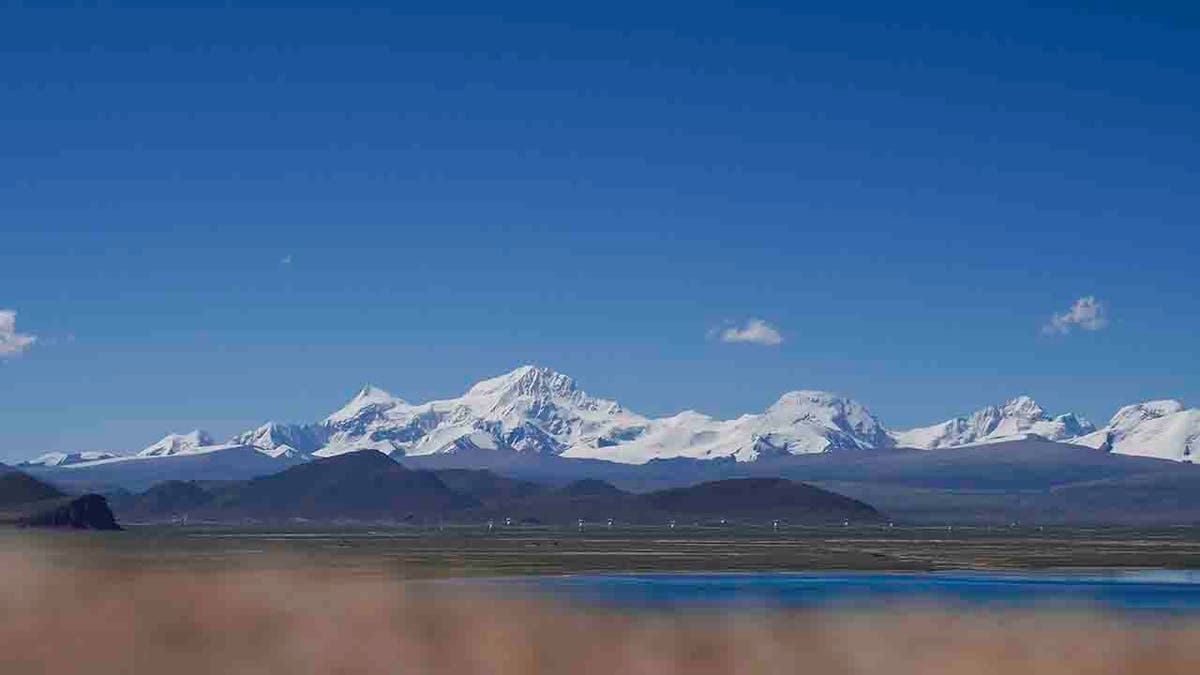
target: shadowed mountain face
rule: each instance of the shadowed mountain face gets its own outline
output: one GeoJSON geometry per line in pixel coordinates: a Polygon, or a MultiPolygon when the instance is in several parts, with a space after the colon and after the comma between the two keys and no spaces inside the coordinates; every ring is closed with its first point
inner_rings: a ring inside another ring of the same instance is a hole
{"type": "Polygon", "coordinates": [[[1200,502],[1187,496],[1200,494],[1200,466],[1156,459],[1099,452],[1094,449],[1040,440],[1022,440],[983,446],[932,451],[897,449],[858,453],[831,453],[767,458],[751,463],[678,459],[658,460],[634,466],[599,461],[493,452],[406,458],[407,464],[436,470],[448,466],[486,467],[511,478],[558,483],[586,478],[602,479],[626,490],[646,492],[732,478],[782,478],[807,483],[867,502],[895,519],[910,522],[1007,524],[1015,520],[1025,522],[1095,524],[1183,524],[1200,522],[1200,502]]]}
{"type": "Polygon", "coordinates": [[[334,458],[321,459],[274,474],[231,485],[217,494],[213,505],[222,509],[244,512],[290,513],[301,515],[438,512],[478,506],[477,500],[452,491],[434,473],[409,470],[377,451],[361,451],[334,458]]]}
{"type": "Polygon", "coordinates": [[[592,497],[615,496],[625,494],[611,483],[596,479],[582,479],[569,483],[558,491],[559,495],[571,497],[592,497]]]}
{"type": "Polygon", "coordinates": [[[874,522],[885,517],[870,505],[813,486],[782,479],[731,479],[697,484],[688,487],[640,494],[625,492],[607,482],[594,479],[582,479],[562,488],[521,499],[494,502],[488,505],[491,512],[521,519],[549,522],[569,522],[579,519],[590,522],[603,522],[610,518],[623,523],[660,523],[679,518],[713,521],[724,519],[762,522],[780,518],[792,523],[840,523],[846,520],[874,522]]]}
{"type": "Polygon", "coordinates": [[[477,499],[452,490],[434,473],[407,469],[380,452],[368,450],[313,461],[277,473],[248,480],[211,483],[173,481],[157,485],[142,494],[115,496],[114,502],[119,511],[139,515],[190,512],[221,514],[227,517],[389,517],[399,519],[412,514],[445,512],[478,506],[477,499]]]}
{"type": "Polygon", "coordinates": [[[1066,444],[1037,440],[1023,440],[984,446],[934,451],[897,449],[858,453],[827,453],[767,458],[751,463],[681,459],[655,460],[642,465],[624,465],[616,463],[514,453],[483,452],[404,458],[406,466],[436,470],[453,467],[485,468],[510,477],[543,482],[563,482],[591,478],[608,481],[624,489],[642,491],[685,486],[698,482],[743,477],[780,477],[807,482],[832,481],[894,484],[926,488],[976,490],[1046,490],[1059,486],[1088,481],[1174,471],[1182,475],[1200,475],[1200,467],[1154,459],[1109,454],[1066,444]]]}
{"type": "MultiPolygon", "coordinates": [[[[161,513],[186,512],[206,507],[213,500],[214,492],[205,489],[195,482],[181,481],[167,481],[153,486],[143,494],[137,496],[140,510],[151,513],[161,513]]],[[[124,504],[131,498],[126,496],[113,496],[114,505],[124,504]]]]}
{"type": "Polygon", "coordinates": [[[381,507],[390,511],[401,509],[442,510],[473,506],[476,502],[452,491],[433,473],[409,470],[377,452],[367,451],[352,454],[343,461],[320,460],[270,476],[253,479],[236,491],[236,503],[243,507],[310,510],[319,511],[328,508],[347,511],[369,511],[381,507]]]}
{"type": "Polygon", "coordinates": [[[71,497],[54,487],[20,471],[0,464],[0,523],[9,523],[27,527],[64,527],[83,529],[120,530],[104,496],[93,494],[71,497]]]}
{"type": "Polygon", "coordinates": [[[683,494],[653,493],[645,495],[632,494],[598,479],[580,479],[560,488],[503,477],[485,470],[420,471],[408,469],[376,451],[362,451],[320,460],[249,481],[205,484],[174,482],[160,484],[141,494],[115,496],[114,502],[118,511],[136,518],[157,519],[184,511],[199,519],[222,520],[249,517],[271,519],[296,517],[401,520],[419,515],[437,516],[454,522],[504,518],[551,523],[616,519],[622,522],[661,522],[673,516],[724,516],[754,518],[787,518],[797,522],[827,522],[881,518],[880,514],[865,504],[813,487],[784,480],[731,480],[693,486],[683,494]]]}
{"type": "Polygon", "coordinates": [[[724,514],[735,517],[747,513],[768,513],[791,518],[801,515],[814,520],[820,514],[829,514],[832,520],[840,517],[875,520],[882,516],[875,509],[865,503],[805,484],[782,479],[764,478],[750,478],[715,481],[684,488],[671,489],[647,494],[643,498],[656,509],[666,512],[685,514],[717,515],[724,514]]]}
{"type": "Polygon", "coordinates": [[[52,486],[20,471],[0,464],[0,507],[6,507],[62,497],[64,493],[52,486]]]}
{"type": "Polygon", "coordinates": [[[505,477],[491,471],[482,469],[447,469],[434,472],[450,489],[460,494],[468,495],[478,500],[483,504],[500,503],[527,498],[547,493],[550,488],[544,484],[505,477]]]}
{"type": "Polygon", "coordinates": [[[777,458],[751,463],[673,459],[633,465],[523,453],[483,451],[404,459],[407,469],[376,452],[351,453],[296,467],[277,475],[243,482],[165,484],[133,497],[113,497],[117,513],[153,519],[171,511],[205,512],[220,520],[238,514],[319,517],[373,515],[393,521],[407,514],[435,514],[453,519],[526,518],[546,522],[588,520],[651,521],[674,513],[732,517],[861,520],[865,503],[901,522],[1013,523],[1172,524],[1200,522],[1200,467],[1161,460],[1115,455],[1058,443],[1028,440],[978,447],[940,451],[884,450],[867,453],[830,453],[777,458]]]}

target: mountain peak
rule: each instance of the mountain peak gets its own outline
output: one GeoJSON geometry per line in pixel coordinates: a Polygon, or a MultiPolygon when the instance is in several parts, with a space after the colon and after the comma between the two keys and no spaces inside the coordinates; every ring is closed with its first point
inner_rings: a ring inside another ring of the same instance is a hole
{"type": "Polygon", "coordinates": [[[350,401],[344,406],[326,419],[326,423],[337,423],[356,418],[366,409],[381,410],[389,409],[399,405],[406,405],[405,401],[380,388],[368,383],[362,386],[350,401]]]}
{"type": "Polygon", "coordinates": [[[1186,407],[1182,401],[1175,399],[1161,399],[1142,402],[1121,407],[1111,419],[1108,426],[1112,428],[1128,428],[1136,425],[1143,421],[1160,418],[1184,411],[1186,407]]]}
{"type": "Polygon", "coordinates": [[[1063,440],[1092,432],[1096,428],[1084,418],[1068,413],[1052,418],[1030,395],[1019,395],[998,405],[990,405],[967,416],[959,417],[931,426],[892,432],[892,436],[900,446],[929,449],[948,448],[991,443],[1034,435],[1050,440],[1063,440]]]}
{"type": "Polygon", "coordinates": [[[101,451],[83,451],[81,452],[50,452],[33,459],[22,462],[17,466],[34,466],[49,467],[68,466],[81,463],[114,458],[119,456],[113,453],[101,451]]]}
{"type": "Polygon", "coordinates": [[[394,396],[388,392],[372,384],[368,383],[362,386],[351,401],[363,402],[386,401],[395,400],[394,396]]]}
{"type": "Polygon", "coordinates": [[[1045,415],[1045,411],[1031,396],[1025,395],[1020,395],[1006,401],[999,409],[1005,417],[1017,417],[1027,419],[1042,419],[1045,415]]]}
{"type": "Polygon", "coordinates": [[[758,451],[795,453],[830,450],[878,448],[893,445],[892,440],[879,420],[862,404],[852,399],[832,392],[813,390],[797,390],[786,393],[753,423],[759,427],[754,436],[754,446],[758,451]]]}
{"type": "Polygon", "coordinates": [[[201,447],[216,445],[216,441],[205,431],[197,429],[185,434],[172,433],[167,435],[154,444],[144,449],[137,454],[140,456],[163,456],[189,453],[201,447]]]}
{"type": "Polygon", "coordinates": [[[1200,456],[1200,409],[1187,409],[1183,402],[1175,399],[1160,399],[1124,406],[1118,410],[1105,428],[1071,440],[1076,444],[1122,454],[1139,455],[1195,463],[1200,456]]]}
{"type": "Polygon", "coordinates": [[[787,392],[766,410],[768,415],[776,415],[785,414],[799,417],[830,420],[845,418],[856,424],[865,423],[871,426],[882,427],[867,408],[856,400],[832,392],[815,390],[797,390],[787,392]]]}
{"type": "Polygon", "coordinates": [[[235,445],[250,445],[271,456],[290,456],[310,453],[319,449],[327,441],[328,431],[324,426],[317,424],[286,424],[273,421],[269,421],[256,428],[233,437],[228,443],[235,445]]]}
{"type": "Polygon", "coordinates": [[[792,390],[784,393],[771,407],[775,408],[799,405],[808,405],[827,406],[840,403],[852,402],[851,400],[832,392],[817,390],[792,390]]]}
{"type": "Polygon", "coordinates": [[[523,365],[506,374],[479,382],[468,391],[468,396],[479,397],[504,396],[530,396],[536,398],[570,397],[578,388],[574,380],[570,377],[547,367],[532,365],[523,365]]]}
{"type": "MultiPolygon", "coordinates": [[[[545,366],[526,364],[472,385],[462,396],[412,405],[371,384],[363,386],[346,406],[321,423],[301,425],[268,424],[234,438],[234,444],[252,445],[269,454],[329,456],[360,449],[373,449],[398,456],[435,454],[471,448],[508,450],[637,463],[659,458],[688,457],[699,459],[733,458],[743,462],[771,456],[895,447],[951,448],[1037,437],[1052,441],[1077,441],[1097,431],[1092,422],[1072,413],[1049,415],[1033,397],[1023,394],[932,426],[892,432],[866,407],[854,399],[829,391],[800,389],[784,393],[763,412],[724,420],[688,411],[666,418],[648,418],[623,409],[616,401],[590,397],[567,375],[545,366]]],[[[1173,417],[1184,407],[1179,401],[1150,401],[1121,409],[1124,414],[1148,418],[1173,417]]],[[[1190,429],[1190,417],[1182,418],[1174,439],[1190,429]]],[[[1200,416],[1200,409],[1184,414],[1200,416]]]]}

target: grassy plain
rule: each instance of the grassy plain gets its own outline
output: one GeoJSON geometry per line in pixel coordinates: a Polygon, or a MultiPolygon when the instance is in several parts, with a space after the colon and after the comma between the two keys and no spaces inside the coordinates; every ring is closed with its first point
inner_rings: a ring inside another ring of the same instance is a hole
{"type": "Polygon", "coordinates": [[[251,525],[132,526],[120,533],[56,532],[11,529],[0,534],[0,552],[36,554],[48,564],[97,568],[178,569],[295,566],[406,578],[607,572],[1001,569],[1200,568],[1200,527],[1152,528],[915,527],[885,526],[842,527],[700,526],[609,528],[597,523],[578,528],[524,526],[474,526],[326,524],[251,525]]]}
{"type": "Polygon", "coordinates": [[[216,673],[309,675],[379,673],[478,675],[599,674],[820,673],[824,675],[911,675],[1030,673],[1049,675],[1196,673],[1200,667],[1200,632],[1193,615],[1132,618],[1102,611],[960,610],[932,607],[900,607],[863,611],[805,609],[760,611],[623,611],[551,598],[492,593],[487,586],[408,583],[409,578],[584,571],[1073,567],[1195,567],[1200,561],[1195,530],[1086,530],[1026,532],[908,529],[886,531],[855,529],[718,532],[689,528],[587,532],[525,528],[489,533],[479,528],[434,529],[303,526],[280,528],[245,527],[139,528],[112,534],[5,531],[0,540],[0,672],[10,675],[169,673],[183,675],[216,673]]]}

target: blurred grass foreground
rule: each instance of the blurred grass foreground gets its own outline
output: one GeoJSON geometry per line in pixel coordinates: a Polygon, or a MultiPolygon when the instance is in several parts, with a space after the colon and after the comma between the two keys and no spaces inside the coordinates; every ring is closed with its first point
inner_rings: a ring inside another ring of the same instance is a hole
{"type": "Polygon", "coordinates": [[[540,598],[496,594],[472,585],[422,585],[386,577],[339,574],[321,566],[296,563],[228,569],[137,566],[88,568],[85,560],[66,566],[32,554],[0,553],[0,671],[7,675],[263,673],[314,674],[347,673],[559,674],[778,673],[923,675],[950,674],[1200,673],[1200,628],[1191,616],[1148,620],[1100,612],[1010,611],[956,612],[927,607],[873,611],[777,610],[718,612],[623,611],[540,598]]]}

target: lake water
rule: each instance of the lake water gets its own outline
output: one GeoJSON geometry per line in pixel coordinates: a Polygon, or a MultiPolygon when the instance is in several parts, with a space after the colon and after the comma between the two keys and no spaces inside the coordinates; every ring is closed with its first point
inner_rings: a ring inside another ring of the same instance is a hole
{"type": "Polygon", "coordinates": [[[473,582],[615,607],[644,608],[877,608],[916,604],[968,606],[972,608],[1083,608],[1128,611],[1200,613],[1200,571],[1147,570],[1073,574],[1028,572],[834,573],[663,574],[572,575],[473,582]]]}

